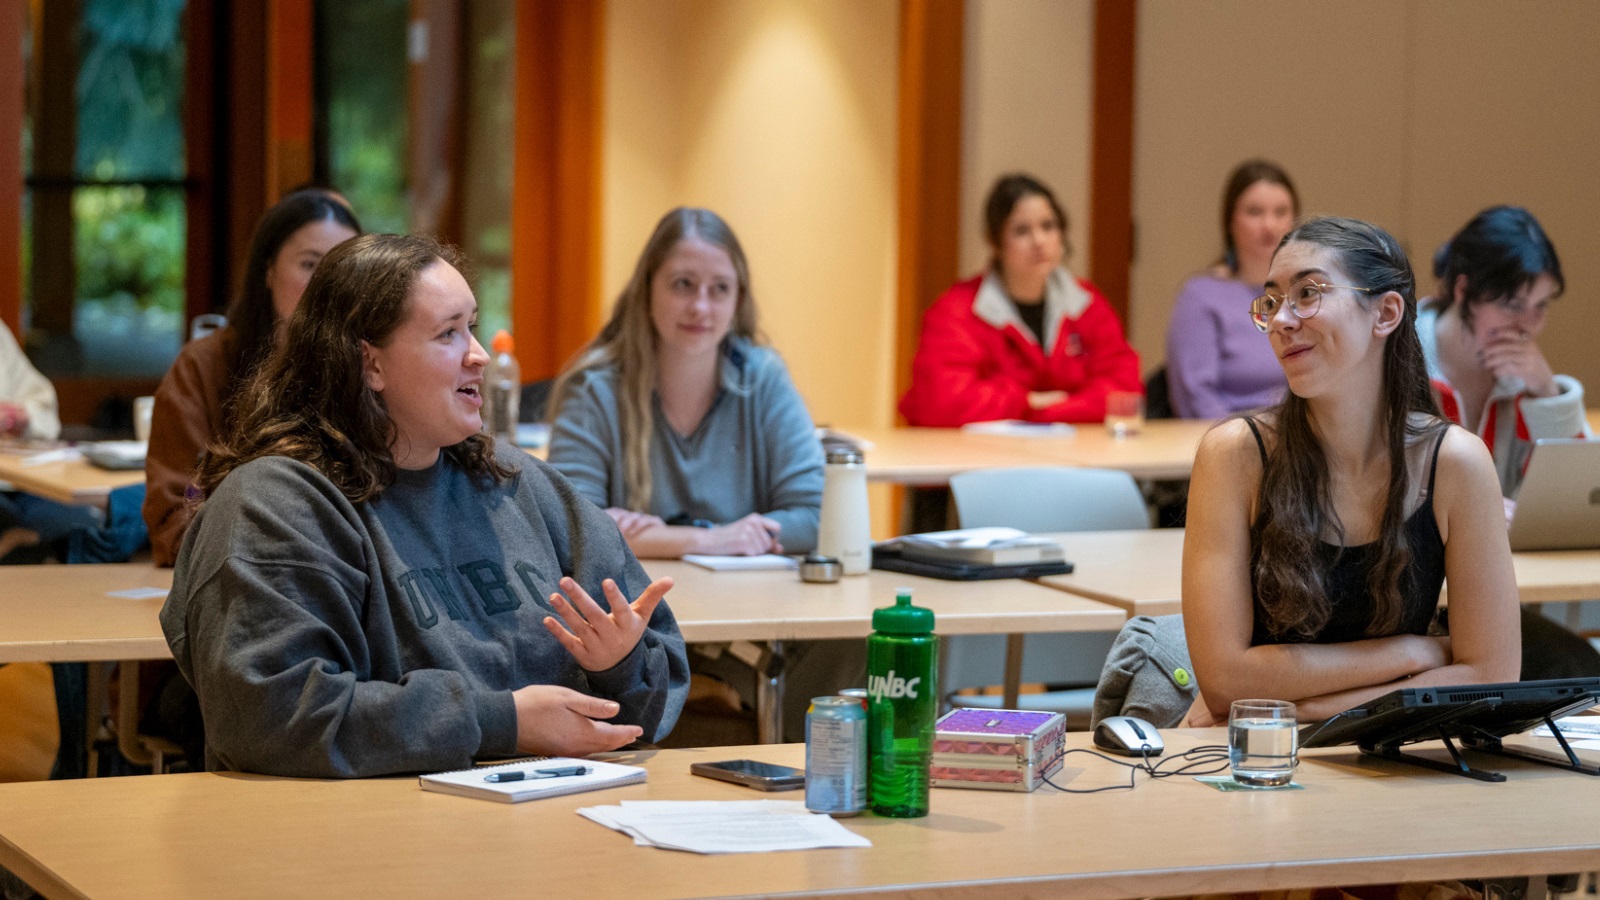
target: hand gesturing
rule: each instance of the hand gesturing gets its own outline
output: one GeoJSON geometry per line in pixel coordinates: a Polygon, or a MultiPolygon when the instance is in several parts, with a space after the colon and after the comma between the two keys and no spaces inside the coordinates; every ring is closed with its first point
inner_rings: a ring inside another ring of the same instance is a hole
{"type": "Polygon", "coordinates": [[[548,631],[562,643],[585,670],[597,672],[612,668],[632,651],[643,633],[656,607],[674,584],[669,577],[654,581],[630,604],[612,579],[604,579],[602,586],[611,609],[609,613],[597,603],[570,577],[561,579],[560,586],[571,599],[554,592],[549,599],[562,620],[547,615],[543,622],[548,631]]]}

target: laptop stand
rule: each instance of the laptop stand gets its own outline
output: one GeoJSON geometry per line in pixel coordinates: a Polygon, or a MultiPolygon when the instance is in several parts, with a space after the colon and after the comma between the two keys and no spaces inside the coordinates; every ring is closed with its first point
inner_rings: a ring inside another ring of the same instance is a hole
{"type": "MultiPolygon", "coordinates": [[[[1501,773],[1470,767],[1452,740],[1451,719],[1435,722],[1434,730],[1452,757],[1454,765],[1401,751],[1401,745],[1421,739],[1414,730],[1396,739],[1370,743],[1364,742],[1359,745],[1362,751],[1383,758],[1440,771],[1461,775],[1485,782],[1505,782],[1506,776],[1501,773]]],[[[1505,746],[1499,736],[1474,728],[1459,734],[1465,747],[1485,753],[1532,762],[1592,776],[1600,776],[1600,765],[1588,764],[1580,760],[1550,715],[1546,714],[1543,719],[1564,752],[1565,758],[1505,746]]],[[[1476,703],[1461,708],[1464,714],[1476,710],[1476,703]]]]}

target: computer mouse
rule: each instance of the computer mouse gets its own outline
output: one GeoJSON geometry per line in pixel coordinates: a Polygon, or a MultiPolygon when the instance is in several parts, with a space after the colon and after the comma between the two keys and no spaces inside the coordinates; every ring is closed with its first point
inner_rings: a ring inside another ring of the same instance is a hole
{"type": "Polygon", "coordinates": [[[1164,752],[1164,745],[1159,733],[1148,721],[1132,716],[1113,716],[1102,720],[1095,729],[1093,741],[1097,747],[1113,753],[1134,757],[1159,756],[1164,752]]]}

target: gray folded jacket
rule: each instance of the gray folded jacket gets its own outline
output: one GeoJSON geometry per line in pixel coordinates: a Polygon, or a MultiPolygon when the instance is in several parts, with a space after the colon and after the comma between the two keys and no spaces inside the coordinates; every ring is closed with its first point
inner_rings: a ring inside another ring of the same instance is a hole
{"type": "Polygon", "coordinates": [[[1139,717],[1160,728],[1180,726],[1199,692],[1191,667],[1182,616],[1175,614],[1160,617],[1136,616],[1126,623],[1111,647],[1098,682],[1092,710],[1093,725],[1110,716],[1126,715],[1139,717]]]}

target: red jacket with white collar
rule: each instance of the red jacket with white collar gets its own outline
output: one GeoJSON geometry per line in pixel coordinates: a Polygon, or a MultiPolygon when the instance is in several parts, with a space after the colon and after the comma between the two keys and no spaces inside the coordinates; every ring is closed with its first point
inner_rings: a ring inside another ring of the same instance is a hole
{"type": "Polygon", "coordinates": [[[1049,337],[1044,347],[1030,334],[993,272],[954,285],[925,312],[919,347],[913,362],[912,384],[898,406],[910,425],[952,427],[971,422],[1001,419],[1095,423],[1104,419],[1108,391],[1142,391],[1138,354],[1127,344],[1114,310],[1093,285],[1059,268],[1051,277],[1046,292],[1045,332],[1049,337]],[[1044,409],[1032,410],[1026,401],[1029,391],[1066,391],[1069,399],[1044,409]]]}

